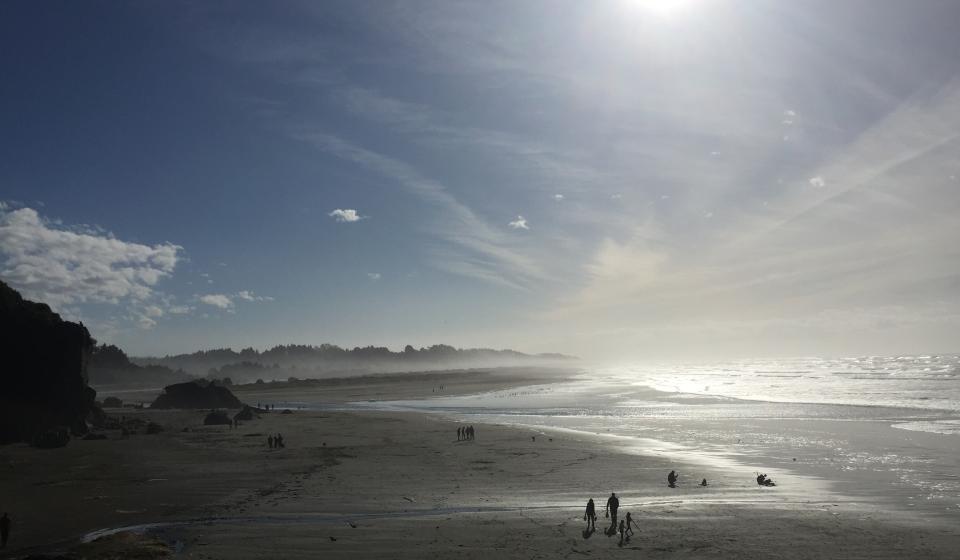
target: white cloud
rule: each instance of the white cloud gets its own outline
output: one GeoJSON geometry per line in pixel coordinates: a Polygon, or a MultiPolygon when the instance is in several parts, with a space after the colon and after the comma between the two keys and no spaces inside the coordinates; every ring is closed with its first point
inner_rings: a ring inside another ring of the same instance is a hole
{"type": "Polygon", "coordinates": [[[561,201],[565,199],[565,196],[562,194],[556,194],[552,197],[557,201],[561,201]]]}
{"type": "Polygon", "coordinates": [[[233,309],[234,303],[230,296],[223,294],[207,294],[199,297],[199,302],[222,309],[233,309]]]}
{"type": "Polygon", "coordinates": [[[116,304],[126,301],[145,301],[155,295],[154,287],[160,279],[172,274],[179,260],[182,247],[169,243],[150,245],[123,241],[100,229],[69,227],[44,219],[33,208],[22,208],[8,212],[0,208],[0,254],[4,258],[0,274],[28,298],[45,302],[55,307],[76,303],[105,303],[116,304]]]}
{"type": "Polygon", "coordinates": [[[188,314],[194,310],[194,308],[190,306],[184,305],[175,305],[168,308],[167,311],[170,314],[179,315],[188,314]]]}
{"type": "Polygon", "coordinates": [[[369,272],[368,274],[367,272],[367,277],[372,281],[376,281],[381,279],[381,274],[376,272],[369,272]]]}
{"type": "Polygon", "coordinates": [[[236,295],[237,298],[242,299],[246,301],[274,301],[274,298],[269,296],[261,296],[257,295],[253,292],[248,290],[241,290],[236,295]]]}
{"type": "Polygon", "coordinates": [[[781,123],[787,126],[793,125],[796,121],[797,113],[792,110],[788,109],[783,112],[783,118],[781,123]]]}
{"type": "Polygon", "coordinates": [[[148,317],[154,318],[157,317],[161,317],[165,314],[164,310],[160,307],[155,305],[149,305],[143,309],[143,313],[148,317]]]}
{"type": "Polygon", "coordinates": [[[140,315],[136,318],[138,327],[142,329],[147,330],[151,329],[157,325],[156,321],[145,315],[140,315]]]}
{"type": "Polygon", "coordinates": [[[818,188],[822,188],[826,186],[826,182],[822,176],[816,176],[809,179],[809,184],[814,187],[818,188]]]}
{"type": "Polygon", "coordinates": [[[327,214],[340,223],[351,223],[359,221],[367,217],[359,215],[355,209],[336,209],[327,214]]]}
{"type": "Polygon", "coordinates": [[[516,229],[521,229],[528,230],[530,229],[525,218],[521,215],[518,215],[516,220],[512,221],[508,223],[509,227],[516,229]]]}

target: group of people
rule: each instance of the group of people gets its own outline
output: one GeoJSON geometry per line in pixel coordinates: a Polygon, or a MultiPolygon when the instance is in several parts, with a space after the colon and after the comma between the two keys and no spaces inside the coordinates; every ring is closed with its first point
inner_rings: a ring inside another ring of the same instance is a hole
{"type": "MultiPolygon", "coordinates": [[[[759,486],[773,487],[777,485],[765,474],[757,473],[756,481],[759,486]]],[[[671,470],[667,477],[668,485],[671,488],[676,488],[677,482],[680,474],[673,470],[671,470]]],[[[708,485],[707,479],[703,478],[699,484],[699,485],[704,487],[708,485]]]]}
{"type": "MultiPolygon", "coordinates": [[[[671,470],[667,477],[668,485],[671,488],[676,488],[677,483],[679,478],[679,473],[673,470],[671,470]]],[[[703,487],[708,486],[707,478],[703,478],[698,485],[703,487]]]]}
{"type": "Polygon", "coordinates": [[[267,439],[268,447],[272,449],[275,448],[285,448],[284,439],[282,434],[278,433],[275,435],[270,435],[267,439]]]}
{"type": "MultiPolygon", "coordinates": [[[[611,518],[611,525],[605,530],[605,534],[609,537],[619,533],[620,537],[619,545],[622,546],[625,542],[629,542],[630,537],[634,534],[633,527],[640,528],[628,511],[624,519],[620,519],[618,524],[619,498],[612,492],[606,503],[605,512],[605,517],[611,518]]],[[[597,517],[594,500],[590,498],[587,503],[584,519],[587,523],[587,527],[584,533],[586,538],[596,530],[595,524],[597,517]]]]}
{"type": "Polygon", "coordinates": [[[474,428],[471,424],[470,426],[466,426],[458,427],[457,432],[457,437],[458,441],[467,440],[473,440],[475,436],[475,432],[474,428]]]}
{"type": "Polygon", "coordinates": [[[261,405],[260,401],[257,404],[257,409],[259,410],[266,411],[270,411],[275,410],[275,405],[265,404],[261,405]]]}

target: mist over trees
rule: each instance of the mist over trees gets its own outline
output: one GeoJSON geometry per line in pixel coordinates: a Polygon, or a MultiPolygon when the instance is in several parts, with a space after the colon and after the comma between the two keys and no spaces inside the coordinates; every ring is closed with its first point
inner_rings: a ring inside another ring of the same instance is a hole
{"type": "Polygon", "coordinates": [[[332,344],[315,345],[279,345],[261,352],[252,348],[245,348],[238,351],[228,348],[205,350],[192,353],[161,357],[131,358],[133,362],[145,367],[163,366],[172,370],[181,370],[195,376],[221,380],[228,379],[233,383],[245,383],[260,379],[268,380],[294,377],[303,378],[446,369],[568,364],[574,358],[559,354],[527,354],[511,350],[499,350],[480,348],[460,349],[444,344],[438,344],[418,349],[408,344],[403,351],[395,352],[385,347],[370,346],[348,349],[332,344]]]}

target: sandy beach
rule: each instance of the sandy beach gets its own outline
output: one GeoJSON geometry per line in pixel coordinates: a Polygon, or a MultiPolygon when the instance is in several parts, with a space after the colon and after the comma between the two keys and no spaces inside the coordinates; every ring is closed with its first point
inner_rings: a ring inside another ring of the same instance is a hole
{"type": "MultiPolygon", "coordinates": [[[[0,447],[0,495],[15,524],[4,557],[72,550],[77,557],[290,558],[343,557],[438,558],[561,558],[620,556],[652,558],[952,558],[960,546],[960,535],[954,522],[920,514],[909,516],[784,480],[777,488],[758,488],[750,473],[730,472],[723,464],[681,463],[603,438],[587,438],[560,430],[537,433],[504,426],[476,425],[477,439],[457,442],[456,423],[439,415],[392,412],[294,411],[290,414],[270,413],[235,428],[202,425],[202,411],[117,411],[112,413],[146,417],[165,426],[163,433],[95,441],[75,440],[61,450],[39,450],[20,445],[0,447]],[[612,490],[621,498],[620,517],[629,511],[641,527],[627,543],[604,533],[603,505],[612,490]],[[597,533],[584,534],[583,508],[588,498],[596,500],[600,514],[597,533]],[[150,531],[136,530],[79,546],[81,540],[144,524],[154,524],[150,531]],[[285,449],[268,449],[267,434],[283,433],[285,449]],[[672,468],[682,473],[679,488],[668,489],[665,478],[672,468]],[[706,488],[695,485],[703,477],[711,482],[706,488]]],[[[244,387],[236,392],[246,402],[306,399],[331,402],[433,395],[441,385],[447,393],[463,393],[530,384],[543,376],[453,372],[442,375],[393,376],[324,383],[312,389],[318,394],[304,395],[304,388],[244,387]]]]}

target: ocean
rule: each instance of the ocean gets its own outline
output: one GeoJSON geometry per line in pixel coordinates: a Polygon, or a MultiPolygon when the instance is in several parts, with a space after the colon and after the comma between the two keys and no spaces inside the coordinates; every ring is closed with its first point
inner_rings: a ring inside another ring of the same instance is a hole
{"type": "Polygon", "coordinates": [[[569,381],[471,395],[373,403],[354,403],[355,407],[434,412],[462,422],[507,424],[531,431],[532,437],[546,430],[563,430],[589,437],[604,437],[624,449],[670,457],[686,464],[702,463],[725,472],[742,472],[746,482],[757,472],[775,473],[784,487],[794,480],[827,488],[839,499],[863,503],[867,507],[960,517],[960,355],[746,360],[711,363],[630,365],[617,367],[586,368],[569,381]]]}

